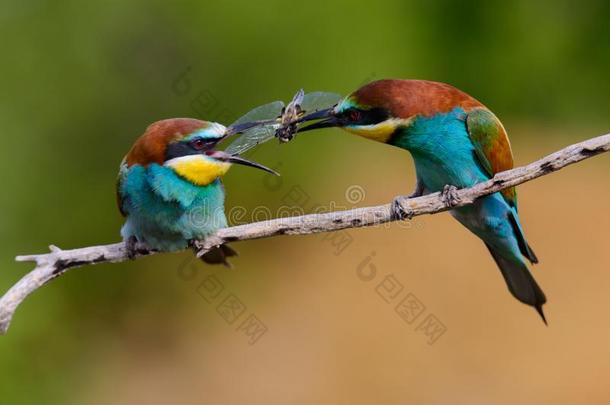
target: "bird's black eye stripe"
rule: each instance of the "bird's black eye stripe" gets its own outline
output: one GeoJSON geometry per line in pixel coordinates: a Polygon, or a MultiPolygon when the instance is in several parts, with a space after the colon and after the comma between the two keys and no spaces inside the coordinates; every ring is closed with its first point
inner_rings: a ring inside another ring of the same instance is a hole
{"type": "Polygon", "coordinates": [[[203,149],[205,146],[205,142],[201,139],[197,139],[190,141],[190,146],[196,150],[203,150],[203,149]]]}
{"type": "Polygon", "coordinates": [[[217,142],[216,140],[206,139],[201,138],[192,139],[189,143],[191,147],[197,151],[207,150],[208,149],[214,146],[217,142]]]}
{"type": "Polygon", "coordinates": [[[176,158],[191,155],[201,154],[204,151],[212,149],[218,142],[218,140],[201,138],[197,138],[189,141],[181,141],[169,144],[167,147],[165,159],[167,161],[176,158]]]}
{"type": "Polygon", "coordinates": [[[213,147],[218,143],[218,139],[195,138],[189,142],[192,148],[198,151],[205,150],[209,149],[213,147]]]}
{"type": "Polygon", "coordinates": [[[384,121],[388,119],[389,115],[387,111],[381,108],[374,108],[366,110],[359,109],[355,108],[349,108],[340,114],[339,118],[343,121],[345,125],[373,125],[384,121]]]}
{"type": "Polygon", "coordinates": [[[349,121],[352,122],[359,122],[361,121],[363,117],[363,113],[360,110],[356,109],[350,109],[347,113],[349,121]]]}

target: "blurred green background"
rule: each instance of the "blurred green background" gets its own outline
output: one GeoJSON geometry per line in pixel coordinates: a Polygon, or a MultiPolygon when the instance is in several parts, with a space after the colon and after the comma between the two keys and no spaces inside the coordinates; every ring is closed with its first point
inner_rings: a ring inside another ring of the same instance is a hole
{"type": "MultiPolygon", "coordinates": [[[[603,156],[520,187],[521,216],[530,240],[542,261],[533,271],[550,299],[546,309],[551,326],[544,327],[534,312],[512,299],[484,246],[445,214],[418,218],[410,224],[350,231],[344,235],[277,238],[236,244],[241,254],[232,271],[195,264],[184,253],[73,271],[31,296],[18,311],[8,335],[0,338],[0,396],[2,404],[201,404],[538,403],[604,403],[610,395],[606,381],[610,366],[608,245],[609,159],[603,156]],[[427,307],[419,320],[407,325],[379,295],[378,284],[391,274],[409,291],[427,307]],[[431,313],[447,330],[432,346],[417,325],[431,313]],[[247,309],[230,325],[217,311],[225,297],[236,297],[247,309]],[[253,346],[239,326],[253,313],[268,329],[253,346]],[[224,285],[223,293],[209,304],[201,295],[200,283],[211,275],[224,285]],[[377,269],[376,279],[364,282],[357,276],[364,263],[377,269]]],[[[43,252],[51,242],[65,249],[117,241],[122,220],[115,206],[114,185],[118,163],[148,123],[168,117],[187,116],[229,123],[254,106],[277,99],[288,99],[299,88],[348,93],[366,82],[381,78],[417,78],[448,82],[480,99],[501,117],[510,134],[517,163],[524,164],[570,143],[610,131],[610,1],[392,1],[224,2],[128,0],[84,3],[79,1],[7,0],[0,5],[1,64],[0,121],[4,125],[0,155],[4,193],[0,201],[0,291],[8,290],[31,267],[13,262],[16,254],[43,252]]],[[[264,144],[254,158],[283,172],[280,180],[237,167],[226,176],[227,209],[243,205],[249,218],[263,206],[272,210],[300,195],[298,205],[310,212],[317,205],[351,208],[344,194],[354,184],[366,192],[360,206],[381,203],[412,188],[415,178],[408,153],[331,130],[301,137],[289,145],[264,144]]]]}

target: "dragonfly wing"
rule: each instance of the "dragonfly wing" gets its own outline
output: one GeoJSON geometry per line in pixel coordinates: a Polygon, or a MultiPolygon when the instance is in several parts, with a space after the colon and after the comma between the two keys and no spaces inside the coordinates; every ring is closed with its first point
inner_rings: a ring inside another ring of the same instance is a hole
{"type": "Polygon", "coordinates": [[[329,108],[333,106],[339,102],[343,97],[338,94],[326,92],[312,92],[304,95],[302,100],[301,107],[306,113],[310,113],[315,111],[324,109],[329,108]]]}
{"type": "Polygon", "coordinates": [[[271,124],[264,124],[256,126],[244,131],[242,135],[238,138],[225,149],[225,152],[232,154],[241,154],[261,143],[263,143],[275,137],[276,129],[280,126],[276,122],[271,124]]]}
{"type": "Polygon", "coordinates": [[[296,104],[300,105],[303,103],[303,99],[305,94],[303,89],[300,89],[295,95],[289,105],[293,106],[296,104]]]}
{"type": "Polygon", "coordinates": [[[241,117],[231,125],[231,127],[239,125],[250,122],[257,121],[265,120],[274,119],[281,115],[284,104],[282,101],[275,101],[270,103],[256,107],[241,117]]]}

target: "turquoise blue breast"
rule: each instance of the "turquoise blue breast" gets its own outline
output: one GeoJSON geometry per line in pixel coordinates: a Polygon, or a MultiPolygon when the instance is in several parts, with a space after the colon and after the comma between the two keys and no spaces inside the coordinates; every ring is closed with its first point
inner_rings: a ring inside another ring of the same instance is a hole
{"type": "Polygon", "coordinates": [[[147,243],[154,249],[166,251],[180,250],[186,248],[189,240],[204,238],[219,229],[227,226],[224,210],[224,189],[219,179],[207,186],[196,186],[177,175],[169,168],[154,164],[148,167],[134,166],[127,171],[122,180],[120,191],[123,198],[123,208],[127,215],[127,220],[121,232],[124,239],[134,236],[147,243]]]}
{"type": "MultiPolygon", "coordinates": [[[[445,185],[453,185],[459,188],[470,187],[489,178],[480,165],[475,154],[474,147],[468,134],[465,120],[466,116],[465,112],[459,108],[445,114],[439,114],[429,118],[419,117],[410,126],[399,133],[392,139],[392,144],[410,151],[414,159],[417,175],[423,183],[426,194],[442,190],[445,185]]],[[[470,230],[507,257],[517,258],[522,257],[512,227],[507,215],[511,213],[518,219],[516,211],[508,205],[499,192],[478,200],[473,204],[451,210],[451,214],[470,230]]]]}
{"type": "Polygon", "coordinates": [[[466,114],[463,109],[457,108],[448,113],[438,114],[432,117],[418,117],[409,127],[404,129],[393,137],[390,144],[409,150],[414,158],[417,173],[424,183],[428,192],[441,191],[446,184],[454,185],[459,188],[471,186],[488,178],[476,160],[474,153],[474,147],[469,137],[466,126],[466,114]]]}

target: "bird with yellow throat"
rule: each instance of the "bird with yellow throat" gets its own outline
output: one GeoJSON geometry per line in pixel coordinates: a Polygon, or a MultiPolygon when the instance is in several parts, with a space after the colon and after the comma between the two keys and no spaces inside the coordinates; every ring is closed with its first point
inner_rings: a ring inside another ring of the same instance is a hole
{"type": "MultiPolygon", "coordinates": [[[[169,252],[183,250],[228,225],[224,209],[225,191],[221,179],[233,164],[247,165],[277,175],[273,170],[244,158],[214,149],[228,135],[227,128],[221,124],[186,118],[177,118],[159,121],[151,124],[133,146],[120,165],[117,189],[119,208],[126,219],[120,233],[127,243],[129,254],[135,256],[135,245],[139,242],[156,251],[169,252]]],[[[206,262],[227,264],[226,258],[237,254],[230,248],[223,244],[201,257],[206,262]]]]}
{"type": "MultiPolygon", "coordinates": [[[[414,197],[435,192],[451,190],[447,186],[466,188],[490,179],[499,172],[513,168],[513,157],[507,133],[499,119],[483,104],[471,96],[447,84],[421,80],[379,80],[363,86],[331,108],[303,117],[302,122],[318,120],[313,124],[301,128],[298,132],[329,127],[339,127],[351,133],[409,151],[414,159],[417,181],[414,197]]],[[[527,261],[537,263],[538,259],[527,241],[519,218],[516,189],[512,187],[477,200],[473,204],[452,209],[450,214],[484,242],[504,277],[509,290],[516,299],[535,308],[546,323],[542,308],[547,299],[528,269],[527,261]]],[[[395,202],[395,214],[399,217],[404,216],[399,203],[395,202]]]]}

